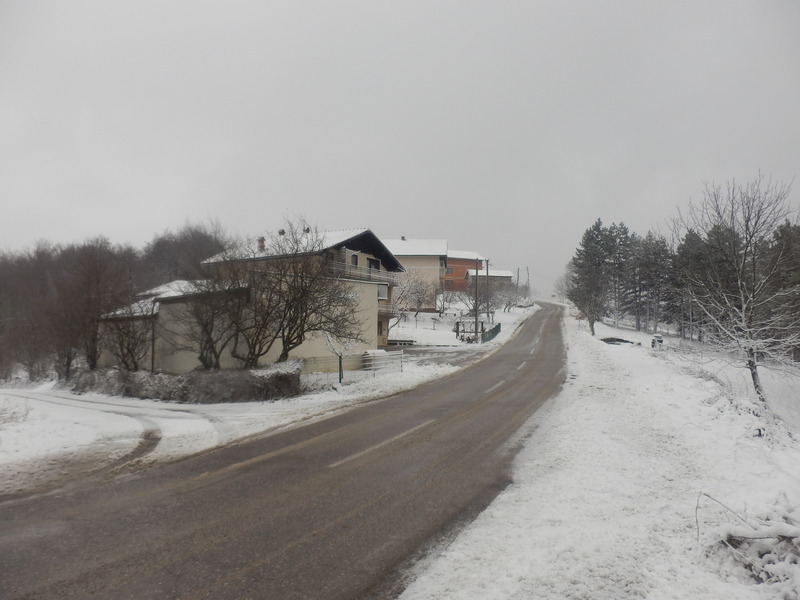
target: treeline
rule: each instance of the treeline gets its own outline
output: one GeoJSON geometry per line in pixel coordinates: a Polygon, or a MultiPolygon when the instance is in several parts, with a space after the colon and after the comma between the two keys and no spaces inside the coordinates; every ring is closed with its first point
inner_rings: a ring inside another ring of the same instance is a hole
{"type": "Polygon", "coordinates": [[[200,262],[230,247],[231,240],[217,224],[203,225],[188,224],[180,230],[157,235],[142,249],[115,244],[103,237],[63,246],[40,242],[31,250],[0,253],[0,378],[9,379],[14,364],[23,364],[31,380],[43,378],[55,371],[60,378],[69,378],[76,366],[97,367],[100,351],[100,322],[102,316],[132,301],[138,292],[178,279],[193,279],[201,276],[200,262]]]}
{"type": "Polygon", "coordinates": [[[632,323],[636,329],[655,332],[663,324],[669,324],[681,337],[715,345],[729,356],[741,357],[751,373],[756,394],[765,399],[756,367],[765,360],[785,362],[797,359],[800,346],[800,226],[789,200],[790,186],[770,181],[760,174],[750,183],[729,182],[726,186],[706,185],[702,200],[677,215],[670,224],[670,238],[650,231],[644,237],[630,231],[623,223],[604,226],[600,218],[585,232],[561,283],[562,292],[585,315],[594,336],[594,322],[609,317],[616,325],[623,319],[632,323]]]}

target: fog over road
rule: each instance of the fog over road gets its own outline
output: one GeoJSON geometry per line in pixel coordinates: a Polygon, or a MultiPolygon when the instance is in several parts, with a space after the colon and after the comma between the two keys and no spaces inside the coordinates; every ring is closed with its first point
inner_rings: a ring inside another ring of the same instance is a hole
{"type": "Polygon", "coordinates": [[[565,353],[560,306],[546,305],[523,324],[519,332],[491,356],[442,380],[313,423],[88,486],[4,503],[0,512],[0,598],[282,598],[327,598],[391,597],[402,588],[402,570],[430,544],[484,508],[507,483],[516,432],[539,406],[556,393],[565,379],[565,353]]]}

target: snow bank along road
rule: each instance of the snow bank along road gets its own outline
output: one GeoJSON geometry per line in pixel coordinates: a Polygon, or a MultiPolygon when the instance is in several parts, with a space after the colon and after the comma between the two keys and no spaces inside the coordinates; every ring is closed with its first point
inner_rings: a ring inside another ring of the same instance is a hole
{"type": "Polygon", "coordinates": [[[442,380],[310,424],[82,488],[5,503],[0,518],[0,598],[330,598],[387,597],[401,588],[400,573],[415,554],[450,528],[481,511],[508,482],[507,470],[514,449],[508,441],[539,405],[558,391],[566,374],[560,307],[546,306],[527,321],[518,334],[487,359],[442,380]]]}

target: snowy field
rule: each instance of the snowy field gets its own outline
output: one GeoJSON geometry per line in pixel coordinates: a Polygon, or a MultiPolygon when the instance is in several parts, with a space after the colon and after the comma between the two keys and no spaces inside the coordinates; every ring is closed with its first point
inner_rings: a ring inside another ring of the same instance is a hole
{"type": "Polygon", "coordinates": [[[598,325],[595,339],[574,320],[565,320],[569,346],[569,374],[564,390],[530,421],[530,437],[515,462],[514,481],[477,520],[425,562],[401,598],[405,600],[438,599],[738,599],[800,599],[800,572],[797,549],[800,490],[800,447],[785,423],[797,423],[800,401],[799,379],[762,370],[767,389],[786,417],[783,422],[757,405],[739,370],[692,352],[690,362],[669,337],[663,350],[650,350],[650,336],[598,325]],[[733,549],[719,542],[727,535],[762,538],[733,549]],[[642,344],[606,345],[601,337],[622,337],[642,344]],[[773,583],[755,585],[751,572],[773,583]]]}
{"type": "MultiPolygon", "coordinates": [[[[796,543],[800,535],[800,446],[791,431],[800,431],[800,389],[798,376],[761,370],[772,409],[764,410],[753,397],[746,373],[667,337],[663,350],[650,350],[650,336],[599,325],[595,339],[573,319],[564,320],[568,342],[568,379],[561,393],[534,416],[523,434],[526,443],[515,461],[514,481],[481,516],[416,567],[402,599],[732,599],[800,598],[800,570],[796,543]],[[607,345],[598,339],[610,335],[642,344],[607,345]],[[756,585],[754,575],[770,583],[756,585]]],[[[109,463],[131,455],[150,431],[159,439],[139,462],[166,460],[250,435],[256,435],[329,414],[454,371],[440,356],[481,356],[506,340],[529,311],[497,314],[504,327],[500,338],[484,346],[459,345],[447,328],[424,317],[406,323],[391,336],[440,347],[439,361],[406,363],[403,373],[387,373],[335,389],[277,402],[193,406],[87,395],[74,397],[54,389],[0,390],[0,494],[17,491],[41,481],[41,473],[61,468],[62,460],[101,455],[109,463]]]]}

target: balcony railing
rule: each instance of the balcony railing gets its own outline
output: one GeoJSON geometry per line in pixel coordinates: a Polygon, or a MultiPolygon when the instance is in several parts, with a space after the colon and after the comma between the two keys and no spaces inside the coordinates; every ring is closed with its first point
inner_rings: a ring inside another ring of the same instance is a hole
{"type": "Polygon", "coordinates": [[[392,285],[396,285],[396,277],[394,273],[377,269],[355,266],[342,262],[334,261],[329,263],[330,268],[338,275],[349,278],[383,283],[387,283],[392,285]]]}
{"type": "Polygon", "coordinates": [[[394,316],[398,314],[398,310],[395,304],[383,301],[378,301],[378,314],[383,315],[394,316]]]}

